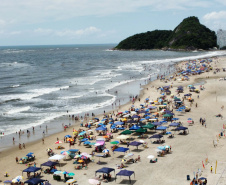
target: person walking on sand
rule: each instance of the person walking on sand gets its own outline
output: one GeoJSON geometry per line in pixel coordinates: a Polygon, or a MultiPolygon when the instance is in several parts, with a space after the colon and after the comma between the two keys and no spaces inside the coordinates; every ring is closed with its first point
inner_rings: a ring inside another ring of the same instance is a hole
{"type": "Polygon", "coordinates": [[[23,147],[25,150],[25,143],[23,143],[23,147]]]}
{"type": "Polygon", "coordinates": [[[211,165],[211,174],[213,169],[211,165]]]}

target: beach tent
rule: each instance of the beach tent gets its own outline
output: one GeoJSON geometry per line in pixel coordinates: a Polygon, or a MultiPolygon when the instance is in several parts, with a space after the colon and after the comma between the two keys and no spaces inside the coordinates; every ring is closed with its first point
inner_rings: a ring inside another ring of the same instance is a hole
{"type": "Polygon", "coordinates": [[[125,152],[129,150],[129,148],[119,147],[117,148],[112,152],[125,152]]]}
{"type": "Polygon", "coordinates": [[[174,130],[176,131],[185,130],[189,128],[181,126],[179,127],[178,127],[174,130]]]}
{"type": "Polygon", "coordinates": [[[160,126],[155,129],[157,130],[166,130],[168,128],[164,126],[160,126]]]}
{"type": "Polygon", "coordinates": [[[145,128],[152,129],[156,126],[150,123],[149,123],[146,125],[142,126],[142,128],[145,128]]]}
{"type": "Polygon", "coordinates": [[[139,121],[134,120],[131,120],[127,121],[127,123],[137,123],[139,121]]]}
{"type": "Polygon", "coordinates": [[[158,126],[163,124],[160,122],[154,122],[152,123],[154,126],[158,126]]]}
{"type": "Polygon", "coordinates": [[[104,173],[108,174],[113,171],[115,172],[115,169],[113,168],[104,167],[100,169],[95,172],[95,176],[96,174],[97,173],[104,173]]]}
{"type": "Polygon", "coordinates": [[[107,130],[107,128],[103,126],[99,127],[95,130],[102,130],[100,131],[107,130]]]}
{"type": "Polygon", "coordinates": [[[154,138],[159,139],[163,137],[163,135],[159,134],[158,134],[151,136],[150,139],[154,138]]]}
{"type": "Polygon", "coordinates": [[[119,121],[114,123],[116,125],[123,125],[125,123],[120,121],[119,121]]]}
{"type": "Polygon", "coordinates": [[[121,131],[120,136],[121,134],[126,135],[134,133],[133,132],[129,130],[126,130],[122,132],[121,131]]]}
{"type": "Polygon", "coordinates": [[[37,171],[41,170],[41,168],[32,166],[30,167],[29,167],[23,170],[22,173],[23,175],[23,172],[34,172],[35,173],[37,171]]]}
{"type": "Polygon", "coordinates": [[[34,178],[30,179],[24,182],[26,185],[26,183],[30,185],[35,185],[42,184],[40,183],[45,181],[45,180],[37,178],[34,178]]]}
{"type": "Polygon", "coordinates": [[[136,130],[140,128],[142,128],[136,125],[133,125],[133,126],[128,129],[131,130],[136,130]]]}
{"type": "Polygon", "coordinates": [[[136,146],[138,150],[138,146],[142,144],[143,144],[143,143],[135,141],[132,142],[128,144],[132,146],[136,146]]]}
{"type": "Polygon", "coordinates": [[[60,163],[57,162],[48,161],[46,162],[41,164],[41,166],[46,166],[51,167],[56,165],[60,163]]]}
{"type": "Polygon", "coordinates": [[[135,131],[135,132],[140,133],[142,134],[147,132],[147,129],[140,128],[136,130],[135,131]]]}
{"type": "Polygon", "coordinates": [[[176,127],[180,125],[181,124],[177,123],[173,122],[174,123],[170,123],[169,126],[176,126],[176,127]]]}
{"type": "Polygon", "coordinates": [[[129,178],[130,184],[131,182],[131,181],[130,177],[133,173],[135,178],[135,174],[134,171],[125,170],[121,170],[120,172],[116,174],[115,181],[116,181],[117,176],[128,176],[129,178]]]}

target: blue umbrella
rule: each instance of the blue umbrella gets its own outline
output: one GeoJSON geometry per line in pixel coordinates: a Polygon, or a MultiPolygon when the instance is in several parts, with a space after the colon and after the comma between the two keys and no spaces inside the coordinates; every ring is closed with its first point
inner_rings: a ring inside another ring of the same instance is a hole
{"type": "Polygon", "coordinates": [[[188,118],[188,120],[192,120],[192,118],[188,118]]]}
{"type": "Polygon", "coordinates": [[[83,135],[87,132],[85,131],[83,131],[79,133],[78,136],[83,135]]]}
{"type": "Polygon", "coordinates": [[[87,145],[91,143],[90,141],[85,141],[84,144],[87,145]]]}
{"type": "Polygon", "coordinates": [[[83,142],[84,142],[88,140],[88,138],[85,138],[80,141],[83,142]]]}
{"type": "Polygon", "coordinates": [[[64,136],[67,137],[71,138],[73,136],[69,135],[64,136]]]}
{"type": "Polygon", "coordinates": [[[155,129],[157,130],[166,130],[168,128],[164,126],[160,126],[155,129]]]}
{"type": "Polygon", "coordinates": [[[179,120],[179,118],[172,118],[172,120],[179,120]]]}
{"type": "Polygon", "coordinates": [[[170,132],[166,132],[166,134],[173,134],[170,132]]]}
{"type": "Polygon", "coordinates": [[[35,153],[30,152],[26,155],[31,155],[35,153]]]}
{"type": "Polygon", "coordinates": [[[165,150],[167,149],[163,146],[158,146],[160,147],[156,147],[161,150],[165,150]]]}

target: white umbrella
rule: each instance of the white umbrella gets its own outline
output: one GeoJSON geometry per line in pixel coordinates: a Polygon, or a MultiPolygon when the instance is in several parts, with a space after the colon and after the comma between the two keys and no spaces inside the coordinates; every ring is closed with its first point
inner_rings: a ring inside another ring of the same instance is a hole
{"type": "Polygon", "coordinates": [[[131,111],[130,114],[133,115],[137,114],[137,112],[133,111],[131,111]]]}
{"type": "Polygon", "coordinates": [[[96,185],[100,183],[99,179],[89,179],[88,182],[89,180],[89,184],[96,185]]]}
{"type": "Polygon", "coordinates": [[[65,155],[61,155],[57,154],[55,155],[50,157],[49,160],[60,160],[66,157],[65,155]]]}
{"type": "Polygon", "coordinates": [[[131,136],[123,135],[121,135],[116,138],[118,139],[127,139],[131,136]]]}
{"type": "Polygon", "coordinates": [[[97,141],[105,141],[105,138],[99,138],[97,139],[95,140],[97,141]]]}
{"type": "Polygon", "coordinates": [[[154,155],[150,155],[146,158],[152,159],[156,157],[154,155]]]}
{"type": "Polygon", "coordinates": [[[122,117],[126,118],[130,116],[130,115],[131,114],[127,114],[122,117]]]}
{"type": "Polygon", "coordinates": [[[144,143],[146,142],[143,140],[139,140],[139,142],[144,143]]]}

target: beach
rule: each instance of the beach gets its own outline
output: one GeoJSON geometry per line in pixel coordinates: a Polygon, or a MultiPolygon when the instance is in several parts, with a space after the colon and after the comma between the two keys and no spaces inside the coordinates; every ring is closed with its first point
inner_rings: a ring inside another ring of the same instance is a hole
{"type": "MultiPolygon", "coordinates": [[[[166,184],[172,185],[177,184],[183,185],[190,184],[199,168],[201,172],[199,177],[203,177],[207,178],[209,184],[225,184],[224,180],[226,164],[225,156],[223,155],[226,151],[225,142],[225,136],[219,137],[219,135],[222,131],[226,115],[225,109],[220,108],[225,105],[226,100],[225,93],[226,89],[225,80],[220,80],[220,78],[224,78],[226,73],[221,70],[226,67],[226,57],[214,58],[211,64],[214,70],[197,75],[189,76],[189,81],[168,81],[166,84],[164,80],[156,80],[145,85],[139,95],[140,101],[137,99],[133,105],[140,108],[140,104],[144,103],[147,98],[154,101],[160,96],[160,92],[157,87],[172,85],[171,91],[175,96],[178,85],[184,87],[184,93],[181,93],[180,97],[189,92],[188,85],[192,84],[199,89],[200,84],[204,86],[204,90],[200,90],[199,94],[193,92],[192,97],[195,103],[191,104],[185,99],[185,105],[191,108],[191,112],[182,113],[174,111],[175,115],[183,125],[188,128],[189,134],[185,135],[181,135],[173,131],[174,137],[171,139],[164,135],[165,145],[172,146],[171,153],[161,157],[157,157],[156,148],[162,144],[153,144],[149,138],[143,140],[148,143],[147,148],[139,147],[139,151],[134,146],[129,146],[130,152],[134,154],[134,159],[140,155],[141,160],[135,163],[127,164],[125,169],[136,172],[131,177],[131,184],[143,185],[144,184],[157,184],[161,185],[166,184]],[[155,155],[158,159],[157,163],[149,163],[148,155],[155,155]],[[200,118],[205,118],[206,122],[206,127],[199,122],[200,118]],[[189,117],[193,119],[195,124],[189,125],[187,121],[189,117]],[[217,68],[222,69],[214,75],[213,71],[217,68]],[[223,119],[215,116],[222,113],[223,119]],[[217,146],[212,145],[215,139],[217,142],[217,146]],[[187,181],[187,175],[192,179],[187,181]],[[216,160],[217,162],[216,174],[215,175],[216,160]],[[210,170],[212,165],[213,169],[212,174],[210,170]]],[[[53,149],[56,154],[63,150],[56,150],[57,146],[55,143],[58,137],[62,142],[67,134],[72,135],[73,128],[77,130],[80,128],[80,124],[72,124],[66,131],[62,128],[62,132],[57,133],[44,138],[44,143],[41,139],[35,142],[27,143],[25,148],[19,150],[18,146],[1,152],[0,155],[0,180],[5,181],[22,174],[22,171],[27,168],[26,164],[17,164],[15,158],[25,157],[27,153],[33,152],[35,156],[36,167],[49,160],[46,150],[49,148],[53,149]],[[9,177],[4,177],[5,172],[9,173],[9,177]]],[[[62,165],[56,169],[63,171],[76,173],[73,178],[77,180],[76,184],[83,185],[89,184],[87,180],[95,177],[95,171],[103,167],[115,168],[115,175],[112,171],[112,178],[120,171],[115,164],[121,164],[122,153],[113,152],[110,150],[111,157],[101,158],[95,157],[93,162],[88,163],[88,169],[76,170],[72,160],[61,161],[62,165]],[[96,164],[100,160],[102,164],[96,164]]],[[[111,111],[115,113],[127,111],[132,105],[132,101],[111,111]]],[[[66,183],[54,181],[52,174],[46,174],[42,173],[42,179],[49,180],[50,183],[55,185],[66,183]]],[[[82,145],[78,147],[78,143],[70,147],[91,154],[94,147],[88,148],[82,145]]],[[[114,181],[107,184],[129,184],[128,177],[119,177],[114,181]]],[[[65,120],[61,120],[63,124],[75,123],[66,115],[65,120]]],[[[68,142],[60,144],[65,147],[64,151],[70,149],[68,142]]],[[[120,132],[113,134],[114,140],[120,140],[116,138],[120,132]]],[[[106,148],[110,149],[112,145],[106,141],[106,148]]],[[[155,131],[148,131],[148,137],[152,136],[155,131]]],[[[138,136],[131,135],[135,141],[139,141],[138,136]]],[[[184,67],[185,61],[177,64],[179,66],[184,67]]],[[[92,126],[91,128],[97,136],[95,129],[96,127],[92,126]]],[[[26,173],[23,173],[24,181],[26,180],[26,173]]],[[[101,120],[104,115],[98,115],[101,120]]],[[[81,128],[87,131],[87,128],[83,127],[81,128]]],[[[170,99],[169,95],[166,99],[170,99]]],[[[119,145],[125,147],[127,145],[119,145]]],[[[101,136],[96,137],[101,139],[101,136]]]]}

